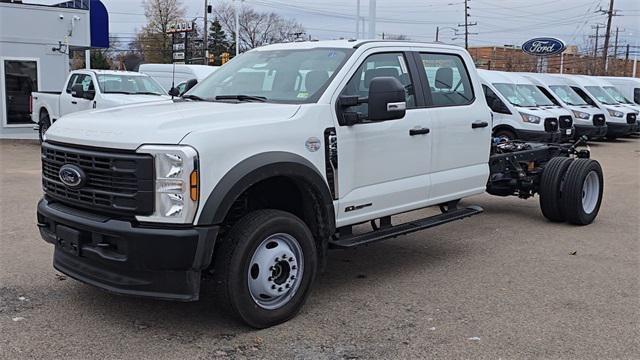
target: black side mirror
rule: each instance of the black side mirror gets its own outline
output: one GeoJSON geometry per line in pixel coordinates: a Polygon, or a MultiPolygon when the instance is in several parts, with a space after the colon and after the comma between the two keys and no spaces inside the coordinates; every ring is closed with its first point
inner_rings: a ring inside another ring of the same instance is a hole
{"type": "Polygon", "coordinates": [[[377,77],[372,79],[369,85],[368,102],[368,114],[367,119],[371,121],[381,121],[399,119],[404,117],[406,112],[406,101],[405,88],[397,78],[393,77],[377,77]]]}
{"type": "Polygon", "coordinates": [[[169,95],[173,97],[181,96],[180,95],[180,90],[178,88],[174,87],[172,87],[168,92],[169,95]]]}
{"type": "Polygon", "coordinates": [[[77,85],[73,85],[71,92],[71,96],[77,98],[85,98],[85,93],[82,85],[80,84],[75,84],[77,85]]]}
{"type": "Polygon", "coordinates": [[[84,98],[88,100],[93,100],[95,97],[95,90],[89,90],[85,92],[84,93],[84,98]]]}
{"type": "Polygon", "coordinates": [[[185,93],[195,86],[198,82],[198,80],[196,79],[191,79],[186,82],[185,87],[182,93],[184,94],[185,93]]]}

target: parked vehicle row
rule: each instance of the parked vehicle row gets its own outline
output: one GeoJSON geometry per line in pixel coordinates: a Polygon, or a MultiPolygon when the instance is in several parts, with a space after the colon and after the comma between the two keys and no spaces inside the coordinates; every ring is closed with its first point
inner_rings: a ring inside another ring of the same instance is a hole
{"type": "Polygon", "coordinates": [[[613,139],[630,135],[639,131],[638,115],[640,111],[640,105],[629,99],[623,93],[635,95],[636,89],[640,92],[637,79],[625,78],[615,80],[624,91],[620,90],[610,82],[611,78],[602,78],[580,75],[570,75],[527,73],[518,73],[483,70],[479,70],[487,103],[492,110],[494,135],[504,138],[553,142],[586,136],[591,139],[606,138],[613,139]],[[551,136],[546,130],[555,128],[557,132],[551,136]],[[636,87],[632,88],[635,81],[636,87]]]}
{"type": "MultiPolygon", "coordinates": [[[[551,221],[590,225],[599,212],[603,191],[603,176],[600,164],[575,145],[493,141],[491,112],[483,95],[483,83],[467,50],[456,46],[413,42],[343,40],[276,44],[254,49],[230,61],[178,99],[68,115],[50,127],[42,144],[43,196],[37,206],[37,221],[42,238],[55,246],[53,266],[70,277],[114,293],[189,302],[199,299],[202,273],[210,273],[219,304],[253,327],[262,328],[281,323],[296,315],[308,296],[317,273],[325,266],[329,248],[352,248],[477,215],[484,211],[478,206],[457,207],[461,199],[481,193],[526,198],[539,194],[542,214],[551,221]],[[438,205],[442,213],[405,223],[394,223],[396,214],[438,205]],[[354,225],[370,223],[369,232],[353,232],[354,225]]],[[[546,118],[572,115],[559,107],[545,102],[538,89],[521,78],[515,86],[502,80],[485,82],[486,87],[497,91],[520,121],[544,127],[546,118]]],[[[541,130],[554,136],[574,125],[556,125],[541,130]]]]}

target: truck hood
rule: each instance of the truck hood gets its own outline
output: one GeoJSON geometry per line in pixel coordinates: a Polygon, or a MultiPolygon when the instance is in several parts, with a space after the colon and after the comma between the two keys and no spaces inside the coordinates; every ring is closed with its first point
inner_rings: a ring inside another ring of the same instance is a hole
{"type": "Polygon", "coordinates": [[[168,95],[162,95],[126,94],[119,94],[109,93],[104,95],[105,99],[112,104],[117,105],[117,104],[122,105],[133,104],[137,103],[150,102],[160,101],[164,100],[167,101],[172,98],[168,95]]]}
{"type": "Polygon", "coordinates": [[[192,131],[236,128],[240,128],[270,121],[280,121],[292,117],[301,105],[262,103],[230,103],[214,102],[170,101],[151,104],[136,104],[101,110],[78,112],[63,117],[54,123],[46,133],[46,140],[51,141],[96,147],[126,149],[135,149],[144,144],[177,144],[192,131]]]}

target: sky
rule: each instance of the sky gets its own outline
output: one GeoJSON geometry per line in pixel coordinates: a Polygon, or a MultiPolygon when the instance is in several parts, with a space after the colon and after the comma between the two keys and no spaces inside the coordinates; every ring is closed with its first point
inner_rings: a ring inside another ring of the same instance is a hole
{"type": "MultiPolygon", "coordinates": [[[[588,36],[595,34],[595,24],[606,24],[606,15],[596,12],[601,8],[607,8],[609,0],[469,0],[469,21],[478,23],[469,30],[479,34],[470,36],[470,46],[495,45],[520,45],[531,37],[546,36],[558,37],[570,45],[581,45],[586,43],[588,36]]],[[[454,35],[454,27],[460,34],[462,29],[458,24],[464,23],[464,0],[377,0],[377,17],[376,33],[380,38],[384,34],[405,35],[414,40],[434,41],[437,26],[441,27],[440,41],[463,45],[464,36],[454,35]]],[[[273,11],[287,18],[294,18],[306,28],[308,34],[317,39],[355,38],[356,0],[243,0],[244,4],[263,11],[273,11]]],[[[110,14],[110,32],[121,37],[124,44],[145,22],[141,0],[102,0],[110,14]]],[[[623,45],[628,42],[633,46],[640,41],[640,0],[615,0],[614,5],[618,15],[613,18],[612,29],[620,28],[619,43],[623,45]]],[[[205,0],[181,0],[187,8],[187,18],[203,17],[205,0]]],[[[361,16],[367,17],[369,0],[361,0],[361,16]]],[[[208,0],[212,4],[225,0],[208,0]]]]}

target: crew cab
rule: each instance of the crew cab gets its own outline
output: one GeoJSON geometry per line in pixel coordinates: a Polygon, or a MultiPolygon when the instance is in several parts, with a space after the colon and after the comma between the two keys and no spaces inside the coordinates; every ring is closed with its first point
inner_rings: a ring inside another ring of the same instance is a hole
{"type": "Polygon", "coordinates": [[[516,139],[545,142],[561,142],[572,138],[574,130],[573,125],[573,118],[567,110],[556,106],[527,78],[516,73],[486,70],[478,70],[481,79],[486,100],[492,111],[493,119],[493,131],[496,136],[512,140],[516,139]]]}
{"type": "Polygon", "coordinates": [[[542,214],[550,220],[585,225],[596,219],[602,196],[602,170],[586,151],[570,146],[492,141],[491,117],[473,61],[466,49],[449,45],[394,41],[340,40],[267,45],[239,55],[179,98],[163,103],[128,106],[70,114],[50,128],[42,145],[43,196],[37,207],[37,224],[44,240],[55,245],[53,267],[71,277],[114,293],[181,301],[197,301],[204,272],[222,306],[251,326],[263,329],[294,317],[307,298],[315,277],[325,264],[329,248],[342,249],[355,247],[481,214],[479,206],[458,207],[458,200],[487,191],[493,195],[527,198],[539,192],[542,214]],[[402,223],[394,215],[431,206],[440,206],[440,214],[402,223]],[[354,225],[370,223],[371,232],[352,231],[354,225]]]}
{"type": "Polygon", "coordinates": [[[54,122],[64,115],[85,110],[110,108],[127,104],[149,102],[170,99],[165,90],[154,80],[150,76],[135,72],[100,70],[76,70],[69,73],[61,92],[32,92],[31,117],[32,121],[37,124],[35,128],[39,131],[40,138],[54,122]]]}
{"type": "Polygon", "coordinates": [[[586,136],[590,139],[597,139],[605,137],[607,132],[606,119],[604,111],[587,103],[573,90],[565,78],[550,75],[542,73],[522,73],[522,75],[528,78],[553,102],[569,110],[573,113],[574,117],[575,139],[586,136]]]}

